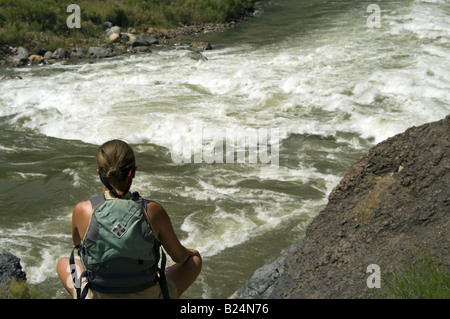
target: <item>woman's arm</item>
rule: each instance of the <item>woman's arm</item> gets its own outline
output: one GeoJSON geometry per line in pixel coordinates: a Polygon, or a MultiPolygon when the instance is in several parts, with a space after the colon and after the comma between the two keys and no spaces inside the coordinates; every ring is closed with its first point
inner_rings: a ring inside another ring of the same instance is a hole
{"type": "Polygon", "coordinates": [[[82,238],[84,238],[86,232],[89,225],[90,219],[92,212],[92,206],[90,201],[83,201],[78,203],[75,207],[73,211],[72,218],[72,239],[75,246],[81,243],[82,238]]]}
{"type": "Polygon", "coordinates": [[[154,233],[161,243],[166,251],[175,263],[183,263],[191,256],[196,256],[200,257],[199,251],[192,249],[188,249],[183,246],[178,239],[175,233],[170,219],[167,213],[161,205],[155,202],[148,202],[147,211],[148,216],[154,233]]]}

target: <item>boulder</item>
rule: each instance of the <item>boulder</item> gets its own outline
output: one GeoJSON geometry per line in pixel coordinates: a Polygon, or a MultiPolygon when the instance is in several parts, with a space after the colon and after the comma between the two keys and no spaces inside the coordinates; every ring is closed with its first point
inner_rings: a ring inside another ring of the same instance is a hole
{"type": "Polygon", "coordinates": [[[118,26],[112,26],[114,27],[109,28],[106,33],[106,36],[109,37],[113,34],[119,34],[119,36],[121,32],[121,28],[118,26]]]}
{"type": "Polygon", "coordinates": [[[17,49],[13,50],[12,51],[14,55],[13,55],[8,58],[8,62],[14,66],[16,66],[25,65],[28,61],[29,54],[28,50],[23,47],[18,47],[17,49]]]}
{"type": "Polygon", "coordinates": [[[64,59],[68,57],[69,55],[68,51],[66,49],[62,48],[58,48],[52,53],[52,57],[50,58],[57,59],[64,59]]]}
{"type": "Polygon", "coordinates": [[[46,53],[45,51],[44,58],[45,60],[49,60],[53,58],[52,57],[53,53],[51,51],[47,51],[46,53]]]}
{"type": "Polygon", "coordinates": [[[120,40],[125,41],[126,41],[126,42],[130,40],[130,38],[131,34],[127,33],[121,33],[120,36],[120,40]]]}
{"type": "Polygon", "coordinates": [[[44,62],[44,57],[40,55],[34,54],[32,55],[30,55],[28,59],[31,63],[32,64],[38,64],[44,62]]]}
{"type": "Polygon", "coordinates": [[[37,55],[44,56],[44,55],[46,52],[46,51],[43,47],[37,46],[34,49],[34,50],[37,55]]]}
{"type": "Polygon", "coordinates": [[[208,60],[204,55],[199,52],[195,51],[188,51],[185,56],[190,58],[191,59],[195,61],[206,61],[208,60]]]}
{"type": "Polygon", "coordinates": [[[137,53],[137,52],[142,53],[152,53],[151,48],[148,46],[137,46],[133,47],[130,51],[130,52],[137,53]]]}
{"type": "Polygon", "coordinates": [[[109,30],[112,26],[113,28],[113,23],[109,22],[110,21],[105,21],[103,24],[103,29],[105,30],[109,30]]]}
{"type": "Polygon", "coordinates": [[[20,46],[19,48],[18,46],[17,53],[16,57],[20,58],[22,60],[26,61],[28,58],[30,53],[29,52],[26,48],[20,46]]]}
{"type": "Polygon", "coordinates": [[[146,34],[150,35],[157,38],[164,38],[162,39],[170,38],[174,37],[173,31],[171,32],[170,30],[163,28],[156,28],[150,27],[146,32],[146,34]]]}
{"type": "Polygon", "coordinates": [[[133,47],[142,46],[148,46],[159,43],[157,39],[157,38],[151,36],[146,34],[141,34],[140,36],[136,38],[136,39],[133,43],[133,47]]]}
{"type": "Polygon", "coordinates": [[[293,244],[276,260],[272,263],[264,266],[256,270],[254,274],[247,284],[234,293],[230,298],[233,299],[265,299],[270,298],[275,288],[275,281],[284,273],[286,265],[285,262],[287,256],[292,253],[301,245],[301,241],[293,244]]]}
{"type": "Polygon", "coordinates": [[[9,58],[8,59],[8,63],[15,67],[22,66],[20,65],[24,65],[27,63],[23,60],[21,60],[21,59],[14,56],[9,58]]]}
{"type": "Polygon", "coordinates": [[[212,50],[212,47],[210,43],[205,41],[195,41],[190,44],[190,47],[198,51],[212,50]]]}
{"type": "Polygon", "coordinates": [[[88,50],[87,56],[89,57],[98,58],[104,58],[116,56],[113,50],[109,48],[101,47],[90,47],[88,50]]]}
{"type": "Polygon", "coordinates": [[[120,34],[114,33],[112,33],[109,37],[109,41],[114,42],[112,43],[120,41],[121,37],[120,34]]]}
{"type": "Polygon", "coordinates": [[[22,267],[20,263],[20,259],[14,255],[6,252],[7,253],[0,253],[0,284],[8,284],[11,279],[14,278],[17,280],[26,280],[26,273],[22,269],[22,267]]]}
{"type": "Polygon", "coordinates": [[[85,57],[85,55],[82,49],[76,48],[75,50],[74,48],[70,54],[70,58],[73,59],[81,59],[85,57]]]}

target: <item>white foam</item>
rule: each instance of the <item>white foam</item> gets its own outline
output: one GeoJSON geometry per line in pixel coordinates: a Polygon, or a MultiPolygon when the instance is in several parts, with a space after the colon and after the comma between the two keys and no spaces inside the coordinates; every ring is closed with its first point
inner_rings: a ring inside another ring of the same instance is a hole
{"type": "MultiPolygon", "coordinates": [[[[336,129],[361,128],[345,121],[329,124],[320,120],[303,119],[312,106],[327,112],[342,112],[367,114],[356,109],[354,103],[365,104],[376,104],[377,99],[385,96],[439,99],[448,101],[447,84],[441,85],[445,78],[418,82],[414,70],[395,71],[375,71],[366,78],[355,78],[346,61],[353,61],[352,55],[363,54],[351,43],[348,49],[336,43],[316,47],[313,54],[303,47],[300,52],[291,47],[280,53],[274,53],[265,48],[258,52],[237,51],[239,55],[224,49],[208,53],[209,60],[205,63],[194,63],[188,59],[176,60],[180,53],[166,52],[153,56],[139,57],[137,65],[119,60],[72,68],[63,73],[53,75],[56,85],[42,88],[40,78],[26,80],[27,86],[11,86],[2,99],[9,107],[0,110],[2,115],[17,114],[13,121],[25,120],[23,125],[48,135],[68,139],[77,139],[96,144],[112,138],[122,138],[135,143],[146,141],[167,147],[174,151],[179,151],[183,145],[181,137],[190,134],[196,121],[224,130],[231,127],[245,128],[267,126],[268,121],[276,121],[272,125],[288,129],[286,134],[295,133],[334,134],[336,129]],[[341,94],[342,86],[354,82],[352,97],[341,94]],[[94,81],[96,90],[91,89],[94,81]]],[[[426,50],[433,51],[438,61],[446,53],[439,47],[429,46],[426,50]]],[[[368,116],[376,116],[378,110],[370,110],[368,116]]]]}
{"type": "Polygon", "coordinates": [[[15,152],[15,149],[1,145],[0,146],[0,150],[1,150],[5,152],[15,152]]]}
{"type": "Polygon", "coordinates": [[[15,172],[18,175],[23,179],[38,178],[44,178],[48,175],[45,174],[39,173],[31,173],[15,172]]]}
{"type": "MultiPolygon", "coordinates": [[[[445,1],[415,1],[396,12],[383,8],[382,29],[369,31],[360,17],[365,13],[350,10],[335,18],[342,23],[332,28],[317,28],[310,34],[294,35],[271,46],[254,46],[246,44],[204,52],[209,61],[195,61],[187,57],[184,50],[162,51],[156,54],[130,56],[77,66],[52,65],[44,75],[23,67],[24,80],[2,82],[2,94],[0,98],[0,116],[11,116],[10,121],[18,129],[28,128],[49,136],[98,144],[113,138],[121,138],[133,143],[156,144],[167,148],[168,153],[180,153],[199,125],[212,129],[213,134],[222,134],[228,129],[242,133],[248,129],[279,128],[281,142],[293,134],[299,134],[338,137],[335,143],[358,150],[365,148],[355,136],[377,143],[412,126],[440,119],[449,113],[450,97],[449,43],[450,25],[443,6],[445,1]],[[349,138],[340,137],[342,133],[352,133],[349,138]]],[[[255,209],[232,212],[218,205],[206,220],[201,212],[195,212],[185,220],[181,229],[190,233],[183,242],[206,251],[208,257],[259,234],[303,212],[292,209],[278,216],[283,207],[279,204],[299,200],[294,196],[273,190],[241,187],[241,183],[249,180],[290,182],[308,185],[327,195],[340,178],[331,172],[327,174],[303,163],[304,158],[300,154],[289,154],[300,161],[299,167],[239,166],[242,170],[235,173],[233,168],[219,169],[215,166],[202,165],[194,183],[173,187],[174,183],[157,183],[166,176],[137,177],[136,186],[198,201],[220,201],[235,197],[255,209]],[[206,222],[206,228],[196,218],[206,222]],[[261,204],[272,201],[266,208],[261,204]]],[[[73,178],[73,187],[81,187],[80,173],[70,168],[62,172],[73,178]]],[[[323,149],[331,159],[343,149],[323,149]]],[[[45,177],[18,172],[18,178],[38,178],[45,177]]],[[[15,148],[0,145],[1,151],[14,152],[15,148]]]]}
{"type": "Polygon", "coordinates": [[[62,172],[69,175],[73,178],[73,184],[72,182],[73,187],[80,187],[80,177],[78,171],[77,171],[73,169],[67,168],[68,169],[64,169],[62,172]]]}
{"type": "Polygon", "coordinates": [[[198,221],[195,221],[196,213],[191,214],[186,218],[181,226],[181,230],[185,231],[188,235],[186,239],[181,240],[182,244],[187,247],[195,248],[202,252],[202,256],[206,257],[215,255],[216,253],[229,247],[232,247],[246,241],[249,235],[249,230],[256,225],[246,218],[243,213],[239,214],[238,212],[231,214],[221,209],[217,208],[215,212],[209,215],[207,219],[202,219],[202,225],[198,224],[198,221]]]}
{"type": "Polygon", "coordinates": [[[33,266],[27,267],[27,280],[32,284],[37,284],[42,282],[49,277],[54,277],[54,268],[58,260],[55,260],[55,256],[51,254],[52,249],[41,249],[40,254],[40,261],[37,266],[33,266]]]}
{"type": "MultiPolygon", "coordinates": [[[[289,202],[259,201],[254,204],[252,209],[244,209],[237,211],[229,212],[223,208],[217,207],[215,211],[206,215],[201,212],[197,212],[193,213],[186,218],[180,228],[187,233],[187,237],[181,240],[182,244],[187,247],[199,250],[204,257],[210,257],[215,255],[228,248],[236,246],[256,237],[276,229],[280,224],[302,215],[308,220],[325,204],[325,201],[305,201],[301,203],[296,202],[293,209],[288,207],[289,202]]],[[[304,228],[298,230],[304,232],[304,228]]]]}

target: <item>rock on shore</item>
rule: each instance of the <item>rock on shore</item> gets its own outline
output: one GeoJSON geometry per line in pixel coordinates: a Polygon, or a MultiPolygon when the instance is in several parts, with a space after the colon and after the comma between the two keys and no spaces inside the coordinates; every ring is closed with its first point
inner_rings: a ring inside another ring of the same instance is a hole
{"type": "Polygon", "coordinates": [[[417,263],[425,253],[450,267],[450,114],[445,119],[410,129],[377,145],[353,164],[345,176],[330,194],[328,204],[311,222],[302,241],[294,244],[275,262],[256,271],[250,281],[233,295],[234,298],[372,298],[377,291],[376,287],[371,289],[367,286],[367,267],[372,264],[379,265],[381,272],[381,285],[383,285],[383,275],[406,264],[417,263]]]}
{"type": "Polygon", "coordinates": [[[188,41],[192,49],[198,52],[212,49],[211,44],[197,39],[202,33],[215,32],[222,32],[235,26],[235,22],[225,23],[210,23],[199,25],[187,25],[172,29],[157,29],[150,27],[146,33],[137,34],[135,29],[131,27],[124,32],[119,26],[115,26],[109,21],[104,22],[105,36],[101,44],[87,48],[58,48],[54,51],[48,51],[40,46],[36,46],[33,50],[28,50],[24,47],[14,47],[6,45],[0,47],[0,66],[3,65],[17,67],[33,64],[52,64],[56,61],[65,61],[66,64],[72,64],[81,59],[90,59],[107,58],[126,53],[139,53],[143,52],[152,53],[151,47],[158,44],[169,45],[180,45],[180,42],[188,41]]]}
{"type": "Polygon", "coordinates": [[[8,284],[11,279],[22,280],[26,280],[26,273],[22,269],[22,267],[20,263],[20,259],[16,256],[10,253],[6,252],[7,253],[0,253],[0,284],[8,284]]]}

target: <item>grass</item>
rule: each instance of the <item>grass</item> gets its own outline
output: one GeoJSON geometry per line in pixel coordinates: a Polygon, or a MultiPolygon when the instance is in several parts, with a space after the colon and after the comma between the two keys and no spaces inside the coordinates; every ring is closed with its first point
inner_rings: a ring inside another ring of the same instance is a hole
{"type": "Polygon", "coordinates": [[[88,41],[94,41],[104,35],[103,22],[108,21],[123,28],[133,27],[138,32],[144,33],[150,26],[170,28],[183,24],[196,24],[216,22],[224,22],[238,18],[253,6],[255,0],[77,0],[70,1],[54,0],[0,0],[0,45],[21,45],[29,48],[36,45],[47,46],[51,50],[57,48],[58,41],[63,42],[69,41],[78,44],[88,41]],[[79,5],[81,9],[81,29],[68,29],[66,22],[71,13],[66,12],[67,6],[72,3],[79,5]]]}
{"type": "Polygon", "coordinates": [[[416,263],[409,264],[404,267],[395,269],[392,273],[387,275],[383,279],[383,291],[375,298],[402,299],[450,299],[450,273],[446,266],[435,259],[428,254],[426,254],[416,263]]]}
{"type": "Polygon", "coordinates": [[[36,299],[41,298],[42,292],[38,291],[35,286],[29,284],[25,281],[21,280],[12,279],[9,284],[0,284],[0,299],[36,299]]]}

